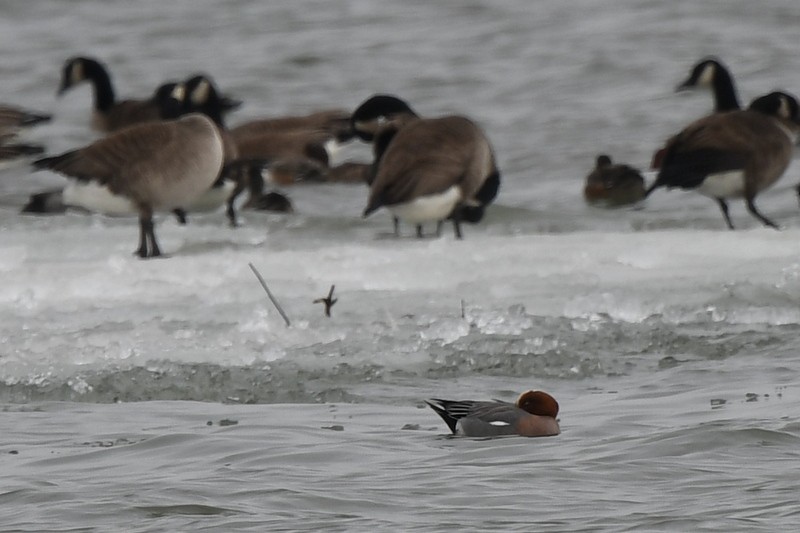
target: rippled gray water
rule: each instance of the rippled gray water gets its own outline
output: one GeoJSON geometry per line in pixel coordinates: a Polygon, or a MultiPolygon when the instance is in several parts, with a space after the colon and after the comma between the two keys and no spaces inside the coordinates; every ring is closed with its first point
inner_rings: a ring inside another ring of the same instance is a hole
{"type": "MultiPolygon", "coordinates": [[[[55,152],[88,143],[90,92],[82,86],[55,100],[60,64],[72,54],[95,55],[109,64],[119,97],[143,97],[161,82],[204,70],[225,90],[246,102],[230,121],[336,106],[353,108],[375,91],[397,93],[424,114],[464,112],[483,124],[496,149],[504,179],[500,194],[483,225],[465,228],[466,239],[385,239],[392,225],[384,213],[360,220],[367,192],[360,186],[307,186],[287,190],[298,211],[292,216],[245,213],[242,227],[231,231],[220,214],[196,215],[185,228],[164,217],[157,231],[171,258],[147,263],[133,259],[135,221],[94,216],[20,217],[17,212],[30,193],[62,184],[61,177],[17,167],[0,173],[0,531],[792,531],[800,518],[798,495],[800,318],[800,212],[792,188],[800,179],[796,162],[774,188],[759,197],[759,207],[785,227],[780,233],[760,227],[739,204],[731,203],[738,232],[727,232],[714,201],[689,193],[659,191],[639,210],[603,211],[586,207],[579,197],[583,179],[600,151],[644,169],[663,138],[712,107],[709,94],[676,95],[671,90],[700,56],[717,53],[732,69],[744,101],[776,88],[800,93],[799,10],[793,2],[472,1],[464,2],[305,1],[102,1],[18,2],[0,6],[1,101],[55,113],[55,121],[29,134],[55,152]],[[455,439],[422,400],[430,396],[511,399],[527,388],[547,389],[560,401],[562,435],[553,438],[455,439]],[[287,329],[250,273],[249,261],[261,270],[293,319],[287,329]],[[340,298],[329,320],[313,302],[333,284],[340,298]]],[[[340,158],[366,159],[369,149],[353,145],[340,158]]]]}

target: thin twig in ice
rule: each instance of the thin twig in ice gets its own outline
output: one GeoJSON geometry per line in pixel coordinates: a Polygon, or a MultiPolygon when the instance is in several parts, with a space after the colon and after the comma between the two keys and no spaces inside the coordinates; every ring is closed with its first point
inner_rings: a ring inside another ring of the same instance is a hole
{"type": "Polygon", "coordinates": [[[263,278],[255,267],[252,263],[248,263],[251,269],[259,281],[266,293],[269,298],[280,314],[284,320],[287,327],[290,326],[290,321],[286,314],[276,299],[271,292],[263,278]]]}

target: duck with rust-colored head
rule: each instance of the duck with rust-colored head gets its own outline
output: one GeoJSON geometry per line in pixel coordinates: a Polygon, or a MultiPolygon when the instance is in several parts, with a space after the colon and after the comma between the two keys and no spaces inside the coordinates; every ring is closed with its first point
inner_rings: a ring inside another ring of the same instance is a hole
{"type": "Polygon", "coordinates": [[[488,437],[514,435],[530,437],[550,436],[559,435],[560,429],[556,417],[559,411],[558,402],[546,392],[530,390],[521,394],[515,403],[498,400],[488,401],[432,399],[425,401],[447,424],[454,435],[473,437],[488,437]]]}

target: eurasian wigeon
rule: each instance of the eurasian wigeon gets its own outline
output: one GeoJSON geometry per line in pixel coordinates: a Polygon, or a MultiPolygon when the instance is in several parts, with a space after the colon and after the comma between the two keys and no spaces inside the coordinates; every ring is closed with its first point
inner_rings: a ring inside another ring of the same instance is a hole
{"type": "Polygon", "coordinates": [[[614,164],[608,155],[602,154],[596,158],[596,166],[587,177],[584,189],[584,197],[587,203],[594,206],[611,207],[616,207],[635,204],[643,199],[645,191],[645,182],[640,172],[633,167],[623,164],[614,164]]]}
{"type": "Polygon", "coordinates": [[[470,437],[485,437],[515,435],[530,437],[550,436],[559,435],[560,429],[556,417],[559,411],[559,406],[556,400],[546,392],[529,390],[521,394],[514,404],[500,400],[486,401],[429,399],[425,401],[447,424],[453,434],[470,437]]]}

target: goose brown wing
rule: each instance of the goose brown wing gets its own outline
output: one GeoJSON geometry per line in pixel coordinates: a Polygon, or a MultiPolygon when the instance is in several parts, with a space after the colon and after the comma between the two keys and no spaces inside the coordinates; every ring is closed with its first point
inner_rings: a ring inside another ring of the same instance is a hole
{"type": "MultiPolygon", "coordinates": [[[[146,159],[152,164],[159,164],[154,159],[159,154],[169,154],[178,141],[175,122],[145,124],[127,128],[78,150],[73,150],[57,156],[45,158],[34,162],[36,168],[50,170],[83,181],[96,181],[102,184],[108,184],[113,192],[118,192],[117,182],[122,174],[135,169],[139,160],[146,159]]],[[[166,161],[166,155],[162,156],[166,161]]]]}
{"type": "Polygon", "coordinates": [[[107,131],[117,131],[135,124],[146,122],[156,121],[161,119],[161,113],[157,104],[151,100],[125,100],[115,104],[107,113],[105,118],[107,131]]]}
{"type": "Polygon", "coordinates": [[[348,137],[347,133],[350,128],[350,113],[342,109],[329,109],[315,112],[308,115],[277,117],[251,121],[232,128],[231,133],[237,141],[243,138],[268,132],[299,130],[312,131],[314,130],[330,134],[335,134],[337,138],[348,137]]]}
{"type": "Polygon", "coordinates": [[[400,129],[391,141],[381,159],[373,187],[373,195],[381,200],[381,205],[392,205],[423,196],[442,193],[454,184],[458,184],[465,179],[475,148],[472,123],[461,117],[444,117],[437,119],[429,119],[417,120],[400,129]]]}
{"type": "Polygon", "coordinates": [[[751,111],[734,111],[734,112],[710,116],[695,122],[671,139],[667,144],[661,168],[657,181],[660,185],[687,188],[697,187],[710,174],[738,170],[742,170],[757,149],[761,135],[759,129],[772,127],[769,118],[751,111]]]}
{"type": "Polygon", "coordinates": [[[241,136],[234,139],[238,152],[238,157],[248,159],[262,159],[269,160],[288,157],[301,157],[315,160],[326,166],[329,161],[324,145],[332,136],[322,131],[305,132],[299,131],[265,131],[249,136],[241,136]]]}

